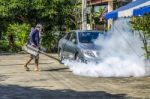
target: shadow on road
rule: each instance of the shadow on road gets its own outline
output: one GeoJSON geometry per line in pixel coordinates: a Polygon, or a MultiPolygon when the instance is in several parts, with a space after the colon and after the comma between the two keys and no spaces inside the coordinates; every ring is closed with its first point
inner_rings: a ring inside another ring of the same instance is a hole
{"type": "Polygon", "coordinates": [[[101,91],[93,92],[82,92],[70,90],[54,90],[40,89],[29,87],[23,87],[15,85],[0,85],[0,99],[125,99],[126,97],[126,95],[124,94],[112,94],[101,91]]]}
{"type": "Polygon", "coordinates": [[[66,68],[54,68],[56,69],[52,69],[42,70],[43,71],[48,71],[52,72],[55,71],[64,71],[65,73],[66,69],[68,73],[69,71],[68,70],[70,69],[66,68]]]}
{"type": "Polygon", "coordinates": [[[0,81],[5,81],[6,78],[10,78],[8,76],[4,75],[0,75],[0,81]]]}

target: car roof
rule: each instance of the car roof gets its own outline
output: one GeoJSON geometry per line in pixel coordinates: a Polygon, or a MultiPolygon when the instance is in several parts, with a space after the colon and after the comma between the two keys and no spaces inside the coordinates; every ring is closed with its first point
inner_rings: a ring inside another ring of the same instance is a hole
{"type": "Polygon", "coordinates": [[[105,31],[95,30],[72,30],[70,31],[79,32],[103,32],[105,31]]]}

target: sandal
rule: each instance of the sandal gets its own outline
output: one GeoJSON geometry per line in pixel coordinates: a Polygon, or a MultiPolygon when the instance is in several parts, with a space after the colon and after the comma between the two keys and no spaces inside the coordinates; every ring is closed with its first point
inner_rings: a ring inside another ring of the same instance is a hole
{"type": "Polygon", "coordinates": [[[36,68],[36,69],[33,70],[35,71],[41,71],[41,70],[36,68]]]}
{"type": "Polygon", "coordinates": [[[29,68],[25,66],[24,69],[27,71],[31,70],[29,68]]]}

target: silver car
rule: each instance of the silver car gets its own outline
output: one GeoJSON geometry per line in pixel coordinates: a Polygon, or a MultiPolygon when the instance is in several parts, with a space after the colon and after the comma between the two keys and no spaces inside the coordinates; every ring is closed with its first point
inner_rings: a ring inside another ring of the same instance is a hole
{"type": "Polygon", "coordinates": [[[100,36],[104,36],[104,32],[102,31],[91,31],[87,30],[85,31],[79,30],[75,30],[73,31],[72,31],[68,33],[62,38],[59,40],[58,47],[58,53],[60,62],[61,62],[65,59],[71,59],[84,62],[87,63],[89,61],[99,61],[100,57],[100,51],[101,47],[94,44],[94,40],[95,40],[100,36]]]}

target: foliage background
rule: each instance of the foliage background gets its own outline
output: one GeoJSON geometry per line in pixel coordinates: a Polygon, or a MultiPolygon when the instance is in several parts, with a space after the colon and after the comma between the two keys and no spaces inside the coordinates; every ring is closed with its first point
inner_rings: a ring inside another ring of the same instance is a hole
{"type": "Polygon", "coordinates": [[[133,28],[134,31],[135,29],[135,32],[139,34],[142,41],[143,41],[144,49],[146,53],[147,54],[145,54],[148,59],[150,56],[150,14],[146,14],[148,15],[145,15],[141,17],[136,17],[132,18],[132,23],[131,21],[133,28]]]}
{"type": "Polygon", "coordinates": [[[35,27],[36,24],[39,23],[43,24],[44,28],[42,39],[42,44],[46,47],[48,47],[49,51],[52,51],[57,43],[59,34],[55,35],[55,31],[59,31],[58,33],[62,34],[64,26],[65,28],[66,26],[68,30],[71,29],[78,29],[79,25],[78,22],[80,21],[81,13],[81,0],[0,0],[0,41],[5,43],[7,45],[2,47],[8,47],[3,49],[5,49],[9,48],[10,51],[18,51],[22,48],[21,47],[26,41],[25,39],[27,38],[30,31],[31,27],[35,27]]]}
{"type": "MultiPolygon", "coordinates": [[[[39,23],[43,24],[44,27],[42,35],[42,45],[47,48],[51,52],[52,52],[56,51],[56,47],[59,39],[65,32],[63,27],[67,27],[67,30],[74,29],[78,29],[80,28],[81,18],[81,0],[0,0],[0,52],[3,51],[20,51],[23,44],[27,42],[27,40],[31,27],[35,27],[36,24],[39,23]]],[[[150,49],[149,44],[148,46],[150,35],[150,30],[149,26],[150,22],[150,15],[146,15],[143,17],[137,17],[133,18],[132,24],[134,29],[140,34],[143,41],[144,47],[147,57],[149,57],[150,49]]],[[[92,16],[95,22],[99,22],[99,13],[100,13],[104,12],[102,8],[99,9],[100,12],[92,12],[92,16]]],[[[115,9],[122,5],[125,5],[123,4],[114,4],[116,5],[115,9]]]]}

